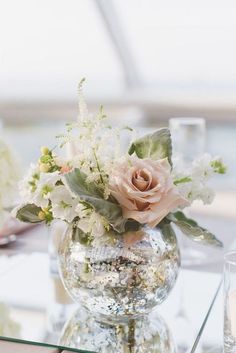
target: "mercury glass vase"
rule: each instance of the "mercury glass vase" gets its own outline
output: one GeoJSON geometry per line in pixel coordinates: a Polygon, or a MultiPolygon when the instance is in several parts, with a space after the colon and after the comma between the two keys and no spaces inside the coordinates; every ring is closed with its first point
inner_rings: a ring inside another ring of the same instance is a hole
{"type": "Polygon", "coordinates": [[[84,307],[102,322],[120,322],[131,319],[135,319],[148,313],[156,306],[165,300],[176,282],[180,265],[180,256],[175,234],[170,225],[166,224],[161,228],[152,229],[145,226],[137,232],[131,232],[111,237],[105,235],[99,242],[86,245],[83,240],[73,228],[69,227],[61,240],[59,247],[59,265],[61,277],[66,289],[74,301],[84,307]]]}
{"type": "Polygon", "coordinates": [[[93,351],[99,353],[176,353],[175,343],[173,339],[172,334],[163,318],[158,315],[156,311],[136,320],[132,319],[128,320],[124,323],[105,323],[97,321],[87,312],[83,308],[79,308],[68,321],[64,327],[59,342],[60,345],[76,349],[83,349],[87,351],[93,351]]]}

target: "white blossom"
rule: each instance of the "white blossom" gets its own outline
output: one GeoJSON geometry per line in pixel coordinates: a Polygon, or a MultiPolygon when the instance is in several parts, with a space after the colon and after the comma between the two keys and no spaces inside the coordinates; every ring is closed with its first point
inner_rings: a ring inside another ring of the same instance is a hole
{"type": "Polygon", "coordinates": [[[214,199],[215,194],[211,187],[208,184],[211,177],[218,171],[214,169],[214,161],[221,161],[218,159],[212,158],[211,154],[204,154],[204,155],[194,160],[192,164],[189,168],[184,168],[180,160],[175,159],[172,174],[173,179],[181,195],[183,196],[191,202],[195,200],[201,200],[205,204],[210,204],[214,199]]]}
{"type": "Polygon", "coordinates": [[[77,215],[76,211],[76,207],[78,203],[78,200],[73,198],[69,191],[67,189],[64,185],[60,185],[55,187],[49,196],[52,204],[52,211],[53,215],[55,218],[65,220],[69,222],[72,222],[73,220],[77,215]]]}
{"type": "Polygon", "coordinates": [[[56,184],[61,178],[61,177],[58,171],[51,173],[41,173],[34,192],[33,192],[31,201],[37,206],[44,208],[48,206],[49,202],[50,194],[54,189],[56,184]]]}
{"type": "Polygon", "coordinates": [[[103,235],[104,235],[105,231],[104,222],[101,216],[95,212],[92,212],[90,216],[88,217],[83,218],[78,221],[77,225],[84,233],[88,233],[92,235],[94,237],[99,237],[103,235]]]}

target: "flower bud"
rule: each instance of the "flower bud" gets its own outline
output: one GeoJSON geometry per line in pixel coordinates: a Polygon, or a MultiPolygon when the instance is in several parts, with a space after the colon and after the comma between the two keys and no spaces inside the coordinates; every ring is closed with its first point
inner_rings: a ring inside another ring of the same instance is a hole
{"type": "Polygon", "coordinates": [[[50,165],[48,164],[43,163],[39,165],[41,166],[39,168],[41,172],[46,173],[50,170],[50,165]]]}
{"type": "Polygon", "coordinates": [[[45,146],[42,146],[40,150],[42,155],[46,155],[49,154],[50,150],[45,146]]]}

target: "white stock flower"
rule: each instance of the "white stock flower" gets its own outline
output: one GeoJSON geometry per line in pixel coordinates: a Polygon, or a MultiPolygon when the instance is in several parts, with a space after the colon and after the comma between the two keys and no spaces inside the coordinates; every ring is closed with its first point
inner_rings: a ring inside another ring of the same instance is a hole
{"type": "Polygon", "coordinates": [[[32,202],[33,195],[32,186],[32,182],[35,186],[36,187],[39,177],[40,172],[38,166],[34,164],[31,164],[26,175],[25,176],[18,184],[20,196],[21,196],[24,202],[32,202]]]}
{"type": "Polygon", "coordinates": [[[195,200],[201,200],[204,204],[208,204],[212,203],[215,195],[213,190],[207,185],[210,178],[215,173],[214,169],[212,165],[212,161],[214,160],[210,154],[204,154],[204,155],[194,160],[191,167],[188,169],[181,169],[181,163],[178,162],[178,160],[175,160],[174,167],[172,172],[173,178],[180,193],[182,195],[191,202],[195,200]]]}
{"type": "Polygon", "coordinates": [[[211,165],[212,159],[211,155],[206,153],[205,154],[198,158],[193,161],[192,168],[192,175],[193,179],[197,179],[206,180],[210,178],[214,173],[214,170],[211,165]]]}
{"type": "Polygon", "coordinates": [[[81,219],[78,221],[77,226],[85,233],[90,233],[92,236],[97,237],[104,235],[105,231],[105,230],[102,217],[98,214],[96,212],[92,212],[91,215],[81,219]]]}
{"type": "Polygon", "coordinates": [[[31,201],[37,206],[44,208],[48,206],[49,202],[50,194],[54,189],[56,184],[61,178],[61,177],[58,171],[51,173],[41,173],[38,181],[36,186],[36,190],[33,193],[31,201]]]}
{"type": "Polygon", "coordinates": [[[65,186],[61,185],[54,187],[53,191],[50,192],[49,197],[51,201],[52,205],[52,211],[54,218],[65,220],[69,222],[73,221],[73,220],[77,215],[76,211],[76,207],[78,203],[78,200],[74,199],[70,193],[65,186]]]}

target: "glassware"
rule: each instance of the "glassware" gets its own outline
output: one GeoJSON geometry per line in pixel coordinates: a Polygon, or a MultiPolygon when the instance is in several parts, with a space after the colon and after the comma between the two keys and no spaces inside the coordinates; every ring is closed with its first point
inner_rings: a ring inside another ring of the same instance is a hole
{"type": "Polygon", "coordinates": [[[58,251],[58,247],[61,239],[65,231],[66,227],[65,222],[57,220],[53,222],[49,228],[49,238],[48,247],[49,259],[50,287],[50,299],[49,304],[47,310],[47,327],[48,333],[59,334],[72,311],[72,301],[65,289],[61,281],[59,274],[57,258],[58,251]]]}
{"type": "Polygon", "coordinates": [[[169,126],[171,133],[172,138],[173,148],[174,157],[180,157],[183,161],[187,167],[193,160],[201,155],[205,152],[206,142],[206,127],[204,118],[192,117],[179,117],[177,118],[171,118],[169,121],[169,126]]]}
{"type": "Polygon", "coordinates": [[[236,353],[236,251],[232,251],[227,253],[224,258],[224,353],[236,353]]]}
{"type": "MultiPolygon", "coordinates": [[[[194,159],[201,156],[205,152],[206,144],[206,128],[205,119],[200,117],[177,117],[169,119],[169,126],[172,138],[173,150],[173,158],[176,159],[178,164],[182,165],[183,168],[189,169],[194,159]]],[[[196,265],[201,264],[205,262],[209,262],[209,257],[206,253],[204,246],[201,244],[193,244],[193,242],[185,237],[181,236],[179,237],[182,259],[182,265],[187,266],[192,265],[196,265]]]]}
{"type": "Polygon", "coordinates": [[[64,327],[60,340],[60,345],[69,347],[94,351],[101,353],[129,353],[133,352],[144,353],[154,353],[158,352],[167,353],[175,353],[176,351],[172,335],[168,327],[163,318],[157,315],[156,311],[140,319],[135,320],[131,319],[124,323],[104,323],[96,321],[89,313],[82,308],[78,309],[64,327]]]}
{"type": "MultiPolygon", "coordinates": [[[[142,316],[148,313],[157,305],[165,300],[176,281],[180,264],[180,256],[175,234],[167,224],[164,231],[158,228],[152,229],[145,227],[139,232],[139,238],[132,244],[127,245],[125,239],[127,235],[103,236],[102,240],[107,242],[96,246],[85,245],[83,239],[75,233],[73,229],[69,227],[62,240],[59,247],[59,260],[61,276],[65,286],[74,301],[82,305],[101,321],[121,321],[142,316]]],[[[137,232],[129,233],[128,238],[136,237],[137,232]]]]}

